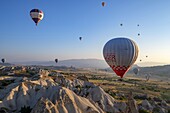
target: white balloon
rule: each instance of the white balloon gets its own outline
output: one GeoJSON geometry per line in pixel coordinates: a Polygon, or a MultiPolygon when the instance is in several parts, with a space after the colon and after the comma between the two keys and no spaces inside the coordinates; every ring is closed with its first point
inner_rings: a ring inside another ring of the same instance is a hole
{"type": "Polygon", "coordinates": [[[121,37],[119,38],[115,38],[108,41],[105,45],[103,49],[103,55],[105,59],[105,60],[115,73],[122,78],[126,72],[127,72],[130,67],[136,60],[138,56],[138,47],[136,43],[130,39],[121,37]]]}

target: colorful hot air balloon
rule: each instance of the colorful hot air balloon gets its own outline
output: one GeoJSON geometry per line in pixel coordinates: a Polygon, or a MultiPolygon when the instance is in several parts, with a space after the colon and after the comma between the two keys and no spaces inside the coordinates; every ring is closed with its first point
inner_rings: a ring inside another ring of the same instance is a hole
{"type": "Polygon", "coordinates": [[[42,11],[38,9],[33,9],[30,11],[30,15],[32,19],[36,24],[36,25],[43,19],[44,15],[42,11]]]}
{"type": "Polygon", "coordinates": [[[2,63],[5,63],[6,59],[5,61],[5,58],[3,58],[1,59],[2,63]]]}
{"type": "Polygon", "coordinates": [[[102,2],[102,3],[103,8],[106,4],[105,2],[102,2]]]}
{"type": "Polygon", "coordinates": [[[58,61],[58,59],[55,59],[56,64],[58,61]]]}
{"type": "Polygon", "coordinates": [[[136,75],[137,75],[139,71],[139,67],[138,69],[137,67],[133,69],[133,71],[135,74],[136,75]]]}
{"type": "Polygon", "coordinates": [[[122,78],[126,72],[127,72],[130,67],[136,60],[138,56],[138,47],[135,42],[130,39],[121,37],[119,38],[115,38],[108,41],[105,45],[103,49],[103,55],[105,59],[108,64],[116,74],[122,78]]]}

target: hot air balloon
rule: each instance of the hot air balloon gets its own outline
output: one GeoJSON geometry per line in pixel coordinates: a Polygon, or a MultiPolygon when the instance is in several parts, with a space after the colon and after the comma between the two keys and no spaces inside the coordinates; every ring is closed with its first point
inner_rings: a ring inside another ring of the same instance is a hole
{"type": "Polygon", "coordinates": [[[2,63],[5,63],[6,59],[5,61],[5,58],[3,58],[1,59],[2,63]]]}
{"type": "Polygon", "coordinates": [[[121,37],[119,38],[115,38],[108,41],[105,45],[103,49],[103,55],[105,60],[115,73],[122,78],[124,75],[128,70],[131,66],[136,60],[138,56],[138,47],[135,42],[130,39],[121,37]]]}
{"type": "Polygon", "coordinates": [[[58,61],[58,59],[55,59],[56,64],[58,61]]]}
{"type": "Polygon", "coordinates": [[[32,19],[35,23],[37,26],[39,22],[43,19],[44,15],[42,11],[38,9],[33,9],[30,11],[30,15],[32,19]]]}
{"type": "Polygon", "coordinates": [[[146,81],[150,81],[149,80],[151,76],[150,72],[149,74],[145,74],[146,81]]]}
{"type": "Polygon", "coordinates": [[[136,25],[139,26],[139,25],[140,24],[136,25]]]}
{"type": "Polygon", "coordinates": [[[140,61],[142,61],[141,58],[140,61]]]}
{"type": "Polygon", "coordinates": [[[146,58],[148,57],[147,55],[146,58]]]}
{"type": "Polygon", "coordinates": [[[138,36],[140,36],[140,33],[138,33],[138,36]]]}
{"type": "Polygon", "coordinates": [[[103,8],[106,4],[105,2],[102,2],[102,3],[103,8]]]}
{"type": "Polygon", "coordinates": [[[82,37],[79,37],[79,40],[82,40],[82,37]]]}
{"type": "Polygon", "coordinates": [[[137,67],[133,69],[133,71],[135,74],[136,75],[137,75],[139,71],[139,67],[138,69],[137,67]]]}
{"type": "Polygon", "coordinates": [[[122,22],[120,25],[121,26],[123,26],[122,22]]]}

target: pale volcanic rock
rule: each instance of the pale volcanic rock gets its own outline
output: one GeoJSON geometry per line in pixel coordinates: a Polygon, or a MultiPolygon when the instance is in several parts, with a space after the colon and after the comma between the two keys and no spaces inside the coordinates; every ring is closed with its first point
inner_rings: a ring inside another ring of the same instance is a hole
{"type": "Polygon", "coordinates": [[[116,108],[121,111],[121,112],[126,111],[127,107],[127,104],[124,102],[116,102],[115,104],[115,108],[116,108]]]}
{"type": "Polygon", "coordinates": [[[130,112],[131,113],[139,113],[138,108],[138,107],[134,98],[133,97],[133,93],[130,91],[128,95],[128,101],[127,106],[128,104],[128,110],[127,108],[128,113],[130,112]]]}
{"type": "MultiPolygon", "coordinates": [[[[49,113],[54,111],[56,112],[65,113],[69,112],[80,113],[91,113],[93,112],[100,113],[104,112],[101,108],[97,107],[87,99],[83,97],[81,97],[77,95],[72,91],[64,87],[62,87],[60,86],[51,79],[49,78],[42,78],[44,79],[35,80],[31,81],[31,80],[19,83],[16,87],[16,85],[8,90],[9,91],[4,97],[4,98],[0,104],[0,107],[4,107],[10,109],[12,112],[12,110],[16,110],[17,112],[22,108],[20,107],[29,106],[34,109],[33,110],[32,112],[33,112],[39,109],[41,112],[40,108],[34,108],[39,105],[36,104],[41,103],[46,101],[42,101],[40,102],[38,101],[42,99],[40,98],[48,99],[48,105],[47,105],[44,103],[43,105],[45,108],[41,110],[47,109],[45,110],[49,112],[49,113]],[[54,109],[48,109],[52,107],[54,109]]],[[[42,112],[46,113],[43,111],[42,111],[42,112]]]]}
{"type": "Polygon", "coordinates": [[[153,109],[152,105],[148,102],[150,101],[144,100],[142,102],[142,106],[148,110],[152,111],[153,109]]]}
{"type": "Polygon", "coordinates": [[[87,97],[89,99],[93,101],[98,104],[99,107],[105,111],[114,113],[114,112],[118,110],[114,107],[114,105],[115,101],[113,97],[112,97],[108,94],[105,92],[104,91],[101,87],[97,86],[93,88],[91,88],[88,90],[89,94],[87,97]]]}

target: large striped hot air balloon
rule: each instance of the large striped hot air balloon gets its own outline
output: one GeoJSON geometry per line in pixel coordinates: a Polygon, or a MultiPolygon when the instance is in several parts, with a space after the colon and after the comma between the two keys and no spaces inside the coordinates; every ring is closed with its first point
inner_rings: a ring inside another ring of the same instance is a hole
{"type": "Polygon", "coordinates": [[[37,26],[39,22],[43,19],[44,15],[42,11],[38,9],[33,9],[30,11],[30,15],[32,19],[36,24],[37,26]]]}
{"type": "Polygon", "coordinates": [[[103,55],[105,59],[108,64],[116,74],[122,78],[124,75],[128,70],[131,66],[136,60],[138,56],[138,47],[135,42],[130,39],[121,37],[119,38],[115,38],[108,41],[105,45],[103,49],[103,55]]]}

